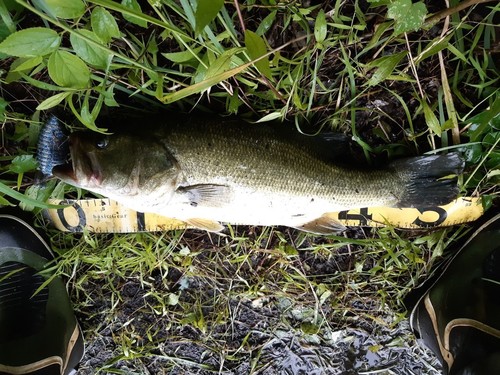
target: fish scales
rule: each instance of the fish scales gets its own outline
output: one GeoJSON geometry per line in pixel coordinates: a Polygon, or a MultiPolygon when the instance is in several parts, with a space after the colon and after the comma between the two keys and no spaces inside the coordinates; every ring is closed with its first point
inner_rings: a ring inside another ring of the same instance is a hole
{"type": "Polygon", "coordinates": [[[226,183],[264,194],[272,194],[308,198],[308,200],[330,201],[330,209],[334,211],[339,209],[352,208],[369,205],[394,205],[402,192],[401,176],[394,176],[388,171],[362,171],[339,167],[319,159],[306,148],[283,139],[276,139],[275,135],[263,129],[246,129],[229,124],[225,127],[191,126],[188,130],[178,126],[167,127],[157,134],[159,139],[168,139],[164,146],[170,150],[179,163],[186,176],[188,184],[226,183]],[[204,134],[197,138],[196,134],[204,134]]]}
{"type": "Polygon", "coordinates": [[[154,127],[149,131],[141,129],[104,138],[100,135],[76,133],[71,136],[71,149],[72,165],[55,169],[57,176],[69,183],[109,197],[131,208],[144,212],[152,212],[182,220],[199,228],[216,231],[222,229],[221,223],[256,225],[286,225],[317,233],[329,233],[343,227],[325,215],[330,212],[370,206],[412,207],[417,204],[430,206],[451,201],[457,194],[456,180],[442,177],[461,173],[464,163],[457,154],[427,156],[405,159],[392,163],[385,169],[371,170],[342,167],[323,152],[329,147],[334,147],[334,143],[324,141],[321,136],[315,139],[284,132],[277,126],[250,125],[235,121],[209,121],[204,119],[199,121],[185,120],[154,127]]]}

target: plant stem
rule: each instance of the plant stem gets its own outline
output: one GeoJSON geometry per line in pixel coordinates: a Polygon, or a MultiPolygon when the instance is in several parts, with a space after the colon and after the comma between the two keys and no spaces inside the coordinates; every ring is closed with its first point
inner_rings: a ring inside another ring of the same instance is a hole
{"type": "Polygon", "coordinates": [[[431,27],[442,19],[467,8],[481,3],[491,2],[495,0],[467,0],[460,3],[453,7],[445,9],[434,14],[427,19],[424,24],[424,27],[431,27]]]}

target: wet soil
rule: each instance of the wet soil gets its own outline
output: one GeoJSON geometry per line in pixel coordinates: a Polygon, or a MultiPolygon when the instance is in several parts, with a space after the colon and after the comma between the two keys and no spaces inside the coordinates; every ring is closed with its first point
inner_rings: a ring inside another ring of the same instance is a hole
{"type": "MultiPolygon", "coordinates": [[[[347,293],[346,299],[335,306],[331,303],[335,296],[318,306],[312,294],[307,291],[279,290],[282,281],[272,266],[275,262],[268,253],[249,250],[249,266],[236,268],[229,263],[224,266],[229,278],[214,271],[211,275],[187,276],[182,269],[171,268],[165,276],[157,272],[142,274],[148,285],[135,278],[115,278],[111,288],[107,280],[94,278],[81,286],[88,296],[73,295],[77,306],[76,314],[84,332],[87,349],[78,373],[87,375],[99,373],[140,374],[287,374],[291,375],[310,374],[440,374],[440,366],[436,358],[417,343],[401,310],[393,310],[379,298],[377,288],[364,290],[362,298],[342,287],[338,291],[347,293]],[[156,295],[166,296],[174,291],[180,296],[176,305],[160,307],[156,295]],[[244,278],[244,285],[258,284],[262,290],[275,288],[270,292],[252,296],[237,278],[244,278]]],[[[331,251],[331,256],[315,255],[305,249],[313,243],[305,240],[292,263],[316,286],[321,283],[332,290],[337,282],[333,275],[342,272],[352,272],[362,256],[358,248],[343,247],[331,251]]],[[[202,264],[214,265],[214,257],[230,258],[225,249],[202,250],[213,245],[215,236],[189,230],[178,245],[180,249],[190,246],[193,251],[199,251],[193,261],[192,267],[200,270],[202,264]],[[214,255],[214,250],[222,253],[214,255]]],[[[266,243],[265,248],[272,249],[280,242],[276,236],[266,243]]],[[[247,235],[258,234],[258,228],[240,233],[247,235]]],[[[361,236],[361,230],[354,230],[353,236],[361,236]]],[[[319,237],[316,244],[329,241],[319,237]]],[[[83,276],[88,270],[82,269],[77,272],[83,276]]],[[[373,265],[366,263],[366,270],[373,265]]],[[[290,270],[289,275],[298,276],[290,270]]],[[[292,239],[297,233],[290,233],[292,239]]],[[[377,262],[376,256],[370,260],[377,262]]]]}

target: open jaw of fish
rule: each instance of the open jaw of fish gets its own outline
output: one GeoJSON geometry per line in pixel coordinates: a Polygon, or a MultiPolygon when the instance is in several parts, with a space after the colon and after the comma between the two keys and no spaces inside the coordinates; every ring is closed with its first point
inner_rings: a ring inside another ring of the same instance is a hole
{"type": "Polygon", "coordinates": [[[71,138],[70,145],[70,163],[54,166],[52,173],[72,185],[77,186],[84,186],[89,190],[99,188],[102,182],[102,171],[94,152],[81,150],[80,143],[78,138],[71,138]],[[78,153],[78,157],[74,156],[78,153]]]}
{"type": "Polygon", "coordinates": [[[179,123],[166,126],[147,136],[143,134],[118,134],[101,139],[102,135],[75,133],[70,137],[71,166],[57,167],[53,170],[54,175],[71,184],[108,197],[130,208],[143,212],[151,212],[182,220],[195,227],[212,231],[221,231],[223,223],[251,225],[285,225],[320,234],[332,233],[345,228],[330,217],[326,213],[355,208],[373,206],[411,207],[419,204],[428,206],[447,203],[457,196],[456,175],[462,171],[463,162],[457,154],[425,156],[399,160],[382,170],[360,170],[342,167],[316,153],[315,148],[280,136],[265,128],[222,124],[201,127],[195,123],[179,123]],[[452,175],[456,178],[441,178],[452,175]]]}

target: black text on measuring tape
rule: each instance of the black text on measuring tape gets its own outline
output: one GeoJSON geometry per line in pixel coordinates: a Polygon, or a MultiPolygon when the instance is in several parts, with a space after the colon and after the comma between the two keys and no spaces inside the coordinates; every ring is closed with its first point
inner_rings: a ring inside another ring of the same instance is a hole
{"type": "MultiPolygon", "coordinates": [[[[62,205],[70,205],[64,208],[57,209],[57,215],[63,227],[71,232],[82,232],[88,223],[86,210],[81,205],[74,201],[68,200],[64,200],[59,203],[62,205]],[[75,217],[79,220],[75,225],[71,225],[68,221],[74,221],[75,217]],[[74,212],[70,211],[74,210],[74,212]]],[[[108,220],[112,220],[126,218],[127,214],[118,212],[114,213],[92,213],[93,219],[96,223],[105,222],[108,220]]],[[[144,231],[146,228],[145,217],[144,213],[138,212],[136,214],[136,223],[138,231],[144,231]]],[[[104,206],[106,204],[100,203],[104,206]]]]}
{"type": "MultiPolygon", "coordinates": [[[[417,207],[416,209],[420,214],[410,223],[413,225],[424,228],[428,228],[435,227],[440,225],[446,220],[448,215],[447,211],[443,208],[438,206],[433,206],[431,207],[417,207]],[[437,214],[436,219],[432,220],[425,220],[424,215],[429,212],[433,212],[437,214]]],[[[369,226],[369,221],[373,220],[373,214],[369,212],[369,208],[362,208],[358,210],[360,211],[351,212],[348,210],[342,211],[338,213],[338,217],[340,220],[351,221],[358,223],[357,225],[362,226],[369,226]]],[[[394,222],[393,225],[398,226],[404,225],[401,223],[394,222]]]]}
{"type": "MultiPolygon", "coordinates": [[[[71,232],[81,232],[87,225],[87,215],[84,209],[81,205],[74,201],[69,200],[65,200],[59,203],[70,207],[57,209],[57,215],[63,227],[71,232]],[[73,212],[70,214],[71,209],[75,211],[78,222],[76,225],[71,225],[68,221],[74,221],[75,216],[73,212]]],[[[424,228],[429,228],[438,226],[444,222],[447,218],[448,214],[444,208],[437,206],[431,207],[420,207],[416,208],[420,215],[410,224],[424,228]],[[433,212],[437,214],[437,218],[433,220],[424,220],[423,215],[429,212],[433,212]]],[[[340,220],[352,220],[358,222],[360,226],[367,226],[373,215],[369,212],[369,208],[362,208],[357,212],[343,211],[339,212],[338,216],[340,220]]],[[[98,222],[123,218],[128,214],[118,213],[109,214],[105,213],[92,213],[94,221],[98,222]]],[[[142,231],[146,230],[146,225],[144,213],[137,212],[135,217],[137,231],[142,231]]],[[[397,226],[398,222],[393,224],[397,226]]]]}
{"type": "Polygon", "coordinates": [[[443,223],[446,219],[448,215],[447,211],[444,208],[437,206],[433,207],[424,207],[416,208],[422,215],[428,212],[435,212],[438,216],[436,220],[430,221],[426,221],[418,217],[414,220],[412,224],[422,227],[426,228],[433,227],[437,226],[443,223]]]}

